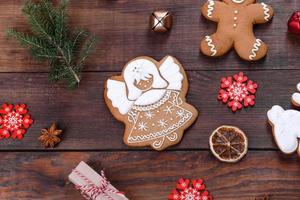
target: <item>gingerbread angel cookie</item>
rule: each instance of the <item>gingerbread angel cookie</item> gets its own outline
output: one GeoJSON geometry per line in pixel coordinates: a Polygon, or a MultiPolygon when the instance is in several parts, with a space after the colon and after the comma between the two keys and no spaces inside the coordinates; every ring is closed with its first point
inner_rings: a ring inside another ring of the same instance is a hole
{"type": "Polygon", "coordinates": [[[299,157],[300,155],[300,148],[299,144],[300,134],[300,112],[296,110],[285,110],[280,106],[277,105],[272,107],[273,108],[269,110],[267,114],[269,122],[273,128],[273,133],[276,143],[281,151],[286,154],[290,154],[296,151],[297,150],[299,157]]]}
{"type": "Polygon", "coordinates": [[[274,14],[272,8],[264,3],[255,3],[255,0],[224,0],[220,1],[216,0],[208,0],[203,6],[201,11],[203,16],[210,20],[218,23],[217,31],[210,36],[205,36],[200,44],[200,48],[203,54],[213,57],[221,56],[229,51],[233,46],[241,58],[250,61],[255,61],[264,57],[267,53],[267,45],[260,39],[256,38],[253,32],[253,24],[261,24],[270,21],[274,14]]]}
{"type": "Polygon", "coordinates": [[[105,100],[110,110],[114,117],[125,124],[124,142],[128,145],[137,147],[142,146],[150,146],[156,150],[162,150],[170,146],[178,143],[182,138],[184,130],[190,126],[196,119],[198,115],[197,110],[191,105],[187,103],[185,98],[188,88],[188,81],[184,70],[180,63],[172,56],[167,56],[159,62],[149,57],[139,57],[130,61],[124,68],[121,76],[114,76],[107,80],[105,87],[105,100]]]}

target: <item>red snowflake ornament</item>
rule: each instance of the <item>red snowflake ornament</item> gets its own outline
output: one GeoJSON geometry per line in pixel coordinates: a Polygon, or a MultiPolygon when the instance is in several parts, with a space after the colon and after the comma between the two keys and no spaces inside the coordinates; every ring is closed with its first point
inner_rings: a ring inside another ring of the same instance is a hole
{"type": "Polygon", "coordinates": [[[176,189],[174,189],[168,197],[169,200],[210,200],[214,199],[212,197],[206,189],[205,191],[205,186],[202,179],[189,181],[191,180],[187,179],[183,180],[185,179],[180,178],[177,184],[176,189]]]}
{"type": "Polygon", "coordinates": [[[21,140],[26,132],[26,128],[27,130],[33,122],[33,121],[27,113],[28,111],[25,104],[16,105],[14,106],[11,104],[3,104],[1,109],[0,112],[0,139],[8,138],[12,135],[12,138],[21,140]]]}
{"type": "Polygon", "coordinates": [[[218,99],[224,103],[228,103],[226,104],[231,108],[233,112],[244,107],[253,106],[255,103],[255,94],[258,87],[258,84],[257,84],[250,80],[248,82],[248,77],[244,76],[243,72],[238,73],[240,74],[236,74],[232,77],[223,77],[221,80],[221,88],[219,92],[218,99]]]}

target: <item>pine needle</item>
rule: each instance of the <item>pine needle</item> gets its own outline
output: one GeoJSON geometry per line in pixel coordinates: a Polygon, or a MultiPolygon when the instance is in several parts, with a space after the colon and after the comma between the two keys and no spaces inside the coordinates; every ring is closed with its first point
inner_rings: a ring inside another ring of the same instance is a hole
{"type": "Polygon", "coordinates": [[[76,88],[79,84],[81,80],[81,76],[80,75],[85,61],[91,52],[93,46],[96,42],[95,36],[91,36],[87,31],[83,30],[71,31],[68,26],[68,17],[67,12],[68,0],[61,0],[59,5],[56,7],[52,4],[50,0],[42,0],[38,1],[27,1],[23,8],[23,14],[27,17],[31,32],[31,33],[20,32],[16,30],[12,29],[7,30],[8,37],[14,38],[23,46],[29,49],[30,52],[34,58],[40,61],[48,61],[50,68],[49,79],[55,81],[64,80],[69,88],[76,88]]]}

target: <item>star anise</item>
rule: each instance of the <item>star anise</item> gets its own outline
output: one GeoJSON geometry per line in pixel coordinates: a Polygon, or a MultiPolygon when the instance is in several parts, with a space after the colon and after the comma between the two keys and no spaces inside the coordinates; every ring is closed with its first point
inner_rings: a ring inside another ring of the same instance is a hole
{"type": "Polygon", "coordinates": [[[42,129],[41,132],[41,136],[38,138],[40,142],[41,142],[44,147],[49,147],[53,148],[56,144],[60,142],[62,140],[57,136],[61,135],[62,131],[63,130],[58,130],[55,123],[53,123],[49,129],[42,129]]]}

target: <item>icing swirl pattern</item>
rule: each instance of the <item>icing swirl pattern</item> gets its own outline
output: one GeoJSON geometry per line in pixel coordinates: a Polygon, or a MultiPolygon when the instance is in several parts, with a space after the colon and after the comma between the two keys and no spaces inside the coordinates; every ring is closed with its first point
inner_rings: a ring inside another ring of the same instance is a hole
{"type": "Polygon", "coordinates": [[[209,0],[208,3],[209,3],[208,6],[207,12],[207,16],[211,18],[212,17],[212,13],[214,9],[215,2],[213,0],[209,0]]]}
{"type": "Polygon", "coordinates": [[[269,22],[270,16],[269,12],[270,10],[266,4],[265,3],[261,3],[262,7],[263,5],[264,14],[264,18],[267,22],[268,20],[269,22]]]}
{"type": "Polygon", "coordinates": [[[253,50],[252,48],[251,53],[249,56],[249,59],[252,60],[256,57],[256,52],[260,49],[258,48],[262,45],[262,41],[260,39],[256,39],[256,41],[253,46],[253,50]]]}
{"type": "Polygon", "coordinates": [[[215,48],[215,46],[216,45],[212,44],[212,40],[210,36],[205,36],[205,41],[206,39],[207,44],[210,48],[211,54],[212,52],[211,56],[212,56],[216,55],[217,51],[215,48]]]}

